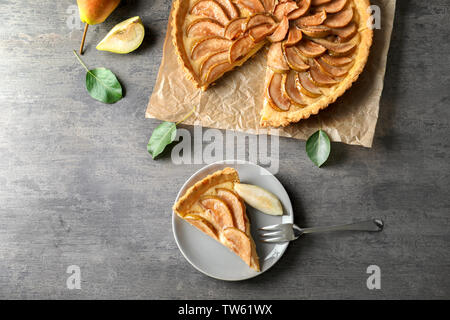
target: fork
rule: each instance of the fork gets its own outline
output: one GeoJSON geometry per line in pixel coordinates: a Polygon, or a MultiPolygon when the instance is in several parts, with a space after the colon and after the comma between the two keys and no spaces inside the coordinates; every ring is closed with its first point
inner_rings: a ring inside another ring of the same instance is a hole
{"type": "Polygon", "coordinates": [[[303,234],[320,232],[339,231],[360,231],[379,232],[383,230],[384,224],[381,219],[373,219],[364,221],[347,224],[323,227],[301,228],[296,225],[291,223],[285,224],[279,224],[268,226],[258,229],[260,232],[260,241],[267,243],[275,243],[292,241],[298,239],[303,234]]]}

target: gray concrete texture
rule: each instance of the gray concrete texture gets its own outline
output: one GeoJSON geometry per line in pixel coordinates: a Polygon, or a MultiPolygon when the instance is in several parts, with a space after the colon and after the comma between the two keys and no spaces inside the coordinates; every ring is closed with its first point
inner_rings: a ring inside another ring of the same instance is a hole
{"type": "Polygon", "coordinates": [[[331,158],[324,168],[317,169],[306,156],[304,141],[280,138],[280,169],[277,176],[289,193],[296,212],[296,223],[302,226],[324,225],[374,217],[384,218],[387,226],[380,234],[335,234],[306,236],[291,245],[279,263],[267,273],[246,282],[230,283],[210,279],[192,268],[178,250],[171,231],[171,207],[180,186],[202,165],[175,166],[167,153],[155,162],[146,151],[147,140],[160,121],[144,119],[144,112],[158,72],[170,4],[170,0],[142,1],[125,1],[105,23],[90,28],[84,60],[91,67],[108,67],[118,76],[126,91],[126,97],[115,105],[104,105],[91,99],[84,87],[85,73],[71,51],[78,48],[83,28],[73,18],[75,1],[2,0],[0,7],[0,72],[2,76],[0,99],[0,298],[28,298],[100,299],[123,298],[170,299],[174,298],[343,299],[421,299],[450,298],[449,213],[449,109],[449,36],[450,6],[449,1],[397,1],[397,10],[378,125],[372,149],[333,143],[331,158]],[[133,15],[140,15],[147,28],[146,40],[139,50],[127,56],[95,51],[95,46],[113,25],[133,15]],[[381,290],[368,290],[366,268],[372,264],[379,265],[382,273],[381,290]],[[82,290],[67,290],[68,265],[80,265],[82,274],[82,290]]]}

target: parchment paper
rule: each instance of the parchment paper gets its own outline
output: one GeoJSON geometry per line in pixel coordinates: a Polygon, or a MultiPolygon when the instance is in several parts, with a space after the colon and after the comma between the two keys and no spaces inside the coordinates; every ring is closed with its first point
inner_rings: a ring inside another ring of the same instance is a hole
{"type": "Polygon", "coordinates": [[[326,131],[333,141],[367,147],[371,147],[378,117],[380,96],[382,92],[387,58],[395,12],[396,0],[372,0],[371,4],[381,7],[381,29],[374,29],[374,40],[369,59],[364,71],[356,83],[335,103],[311,118],[278,130],[268,129],[259,127],[259,113],[263,104],[263,91],[266,62],[266,50],[262,50],[242,66],[228,73],[205,92],[195,88],[191,82],[186,79],[175,54],[171,36],[170,18],[163,50],[163,56],[158,76],[146,112],[146,117],[175,122],[181,120],[196,106],[196,113],[183,123],[221,129],[235,130],[255,134],[272,134],[304,140],[320,128],[326,131]]]}

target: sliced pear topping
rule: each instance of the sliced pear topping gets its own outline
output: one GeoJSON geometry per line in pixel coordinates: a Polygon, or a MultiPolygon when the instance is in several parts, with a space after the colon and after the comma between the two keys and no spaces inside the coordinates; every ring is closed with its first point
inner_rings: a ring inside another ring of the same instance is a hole
{"type": "Polygon", "coordinates": [[[95,48],[102,51],[107,51],[116,53],[123,54],[129,53],[135,50],[142,44],[144,37],[145,33],[145,29],[140,18],[141,17],[133,17],[122,22],[116,25],[95,48]]]}
{"type": "Polygon", "coordinates": [[[354,60],[349,57],[342,56],[342,57],[335,56],[331,56],[327,54],[326,54],[322,56],[321,59],[330,65],[335,66],[343,66],[349,64],[353,62],[353,61],[354,60]]]}
{"type": "MultiPolygon", "coordinates": [[[[283,74],[277,73],[273,73],[268,85],[267,92],[267,97],[269,105],[275,110],[280,112],[289,111],[291,103],[289,98],[284,95],[282,85],[283,78],[283,74]]],[[[235,185],[235,189],[242,198],[248,203],[253,206],[251,203],[247,202],[246,198],[237,190],[235,185]]]]}
{"type": "Polygon", "coordinates": [[[287,40],[284,43],[285,46],[291,46],[296,44],[300,41],[302,40],[303,34],[302,36],[302,31],[297,27],[295,25],[291,25],[293,26],[290,26],[287,40]]]}
{"type": "Polygon", "coordinates": [[[272,34],[276,26],[271,24],[262,24],[264,25],[259,25],[250,29],[249,31],[249,35],[255,43],[259,42],[265,39],[268,35],[272,34]]]}
{"type": "Polygon", "coordinates": [[[312,0],[312,5],[314,6],[318,6],[328,3],[329,3],[333,0],[312,0]]]}
{"type": "Polygon", "coordinates": [[[237,194],[230,190],[222,188],[216,189],[218,195],[228,206],[230,208],[233,215],[235,224],[237,228],[244,232],[246,231],[245,206],[237,194]]]}
{"type": "Polygon", "coordinates": [[[321,58],[320,59],[316,59],[317,64],[318,64],[323,72],[331,76],[332,77],[341,77],[346,75],[351,67],[351,66],[338,67],[329,65],[321,58]]]}
{"type": "Polygon", "coordinates": [[[218,36],[222,36],[224,32],[224,28],[216,21],[209,18],[202,18],[194,21],[188,26],[187,31],[187,37],[199,37],[218,36]]]}
{"type": "Polygon", "coordinates": [[[211,223],[202,217],[198,215],[194,214],[189,214],[184,217],[185,220],[205,233],[215,239],[219,241],[218,235],[217,231],[211,223]]]}
{"type": "Polygon", "coordinates": [[[270,68],[272,70],[277,73],[280,73],[287,72],[290,68],[288,64],[285,59],[283,52],[282,45],[280,42],[277,42],[270,45],[267,57],[267,64],[270,68]]]}
{"type": "Polygon", "coordinates": [[[326,52],[326,48],[323,46],[309,40],[304,39],[296,46],[304,56],[312,58],[317,57],[321,55],[326,52]]]}
{"type": "Polygon", "coordinates": [[[349,0],[334,0],[334,1],[326,3],[319,7],[319,9],[323,9],[328,13],[336,13],[341,11],[346,5],[348,1],[349,0]]]}
{"type": "Polygon", "coordinates": [[[314,59],[310,69],[311,80],[318,86],[324,86],[326,87],[331,86],[337,84],[339,81],[336,80],[331,77],[322,71],[315,60],[314,59]]]}
{"type": "Polygon", "coordinates": [[[317,26],[322,24],[327,18],[326,12],[323,10],[313,15],[305,16],[304,16],[296,20],[299,27],[312,26],[317,26]]]}
{"type": "Polygon", "coordinates": [[[233,40],[237,38],[239,36],[245,31],[248,19],[249,18],[237,18],[233,20],[226,26],[224,33],[224,37],[228,39],[233,40]]]}
{"type": "Polygon", "coordinates": [[[333,34],[339,37],[340,41],[346,41],[350,39],[354,36],[355,36],[358,30],[357,31],[357,26],[355,22],[351,22],[351,23],[346,26],[347,27],[339,28],[333,28],[332,31],[333,34]]]}
{"type": "Polygon", "coordinates": [[[352,7],[348,7],[348,8],[338,13],[331,15],[328,16],[324,23],[327,26],[331,28],[341,28],[346,26],[352,21],[354,13],[352,7]]]}
{"type": "Polygon", "coordinates": [[[247,30],[262,24],[274,24],[276,23],[274,19],[269,15],[265,14],[257,14],[250,17],[249,20],[247,24],[247,30]]]}
{"type": "Polygon", "coordinates": [[[236,2],[248,10],[252,13],[261,13],[265,12],[265,9],[263,5],[260,1],[261,0],[236,0],[236,2]]]}
{"type": "Polygon", "coordinates": [[[207,55],[208,54],[215,53],[223,51],[227,49],[232,45],[232,41],[224,38],[218,37],[213,37],[209,38],[205,38],[199,41],[192,47],[191,54],[192,60],[196,60],[207,55]]]}
{"type": "Polygon", "coordinates": [[[323,94],[322,93],[320,89],[312,82],[310,77],[308,73],[306,72],[299,72],[297,76],[296,82],[298,87],[302,93],[312,98],[316,98],[323,94]]]}
{"type": "Polygon", "coordinates": [[[191,8],[190,13],[194,15],[202,16],[210,18],[215,20],[223,26],[227,25],[230,20],[222,7],[216,2],[212,0],[202,0],[198,2],[191,8]]]}
{"type": "Polygon", "coordinates": [[[228,62],[229,52],[228,50],[217,53],[213,54],[212,54],[201,63],[200,70],[201,78],[206,82],[207,78],[208,73],[213,66],[223,63],[228,62]]]}
{"type": "Polygon", "coordinates": [[[356,48],[356,43],[354,42],[339,43],[333,42],[323,39],[314,39],[314,41],[327,49],[334,55],[338,56],[341,55],[346,55],[351,52],[356,48]]]}
{"type": "Polygon", "coordinates": [[[224,229],[222,233],[226,246],[238,255],[247,265],[251,265],[251,258],[252,254],[251,253],[252,249],[251,246],[251,242],[248,236],[243,232],[236,228],[229,227],[231,228],[224,229]]]}
{"type": "Polygon", "coordinates": [[[309,70],[310,66],[304,62],[296,47],[284,47],[283,49],[285,58],[290,68],[297,71],[304,71],[309,70]]]}
{"type": "Polygon", "coordinates": [[[230,19],[234,19],[238,17],[239,17],[239,13],[237,9],[233,3],[232,4],[231,0],[214,0],[217,2],[224,8],[226,13],[230,19]]]}
{"type": "Polygon", "coordinates": [[[294,20],[299,18],[303,16],[309,11],[311,4],[311,0],[302,0],[297,3],[298,7],[299,8],[289,13],[288,18],[290,20],[294,20]]]}
{"type": "Polygon", "coordinates": [[[207,73],[205,82],[207,83],[211,83],[216,80],[220,77],[226,72],[232,69],[233,66],[228,62],[222,62],[224,63],[219,63],[210,68],[208,72],[207,73]]]}
{"type": "Polygon", "coordinates": [[[284,16],[288,16],[288,14],[297,9],[298,9],[298,5],[293,1],[288,1],[286,2],[282,2],[277,4],[274,10],[273,14],[279,22],[280,21],[281,21],[284,16]]]}
{"type": "Polygon", "coordinates": [[[266,12],[272,13],[278,1],[279,0],[262,0],[262,2],[266,12]]]}
{"type": "Polygon", "coordinates": [[[291,103],[299,107],[303,107],[308,104],[307,103],[301,93],[298,89],[296,85],[297,72],[293,70],[292,70],[288,73],[283,75],[283,82],[282,87],[284,91],[284,93],[291,101],[291,103]]]}
{"type": "Polygon", "coordinates": [[[232,63],[245,56],[250,52],[254,43],[251,37],[249,36],[244,36],[234,41],[229,50],[229,62],[232,63]]]}
{"type": "Polygon", "coordinates": [[[286,16],[284,16],[281,21],[280,23],[275,30],[272,35],[267,38],[272,42],[277,42],[282,41],[285,37],[289,29],[289,21],[286,16]]]}
{"type": "Polygon", "coordinates": [[[231,213],[228,207],[225,202],[218,197],[214,196],[208,196],[201,199],[200,203],[204,208],[212,211],[215,220],[218,226],[223,229],[230,227],[234,227],[233,218],[231,213]]]}
{"type": "MultiPolygon", "coordinates": [[[[281,203],[276,195],[258,186],[247,184],[243,184],[237,183],[234,185],[234,189],[245,202],[256,209],[264,213],[271,215],[283,215],[283,209],[281,203]]],[[[281,81],[281,75],[279,75],[281,81]]],[[[277,74],[274,75],[277,76],[277,74]]]]}
{"type": "Polygon", "coordinates": [[[310,37],[317,38],[322,38],[328,36],[331,32],[332,30],[329,28],[325,26],[321,25],[317,26],[315,26],[301,27],[302,32],[306,35],[310,37]]]}

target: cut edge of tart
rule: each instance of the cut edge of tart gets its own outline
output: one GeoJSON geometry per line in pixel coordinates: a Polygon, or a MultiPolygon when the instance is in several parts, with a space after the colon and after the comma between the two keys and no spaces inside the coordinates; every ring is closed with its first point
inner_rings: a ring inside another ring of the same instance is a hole
{"type": "Polygon", "coordinates": [[[256,247],[250,232],[250,222],[247,216],[244,202],[234,190],[234,184],[240,182],[237,171],[233,168],[228,167],[211,174],[196,183],[187,190],[183,196],[174,204],[173,209],[178,216],[225,246],[238,255],[248,266],[256,271],[260,271],[259,259],[256,251],[256,247]]]}

